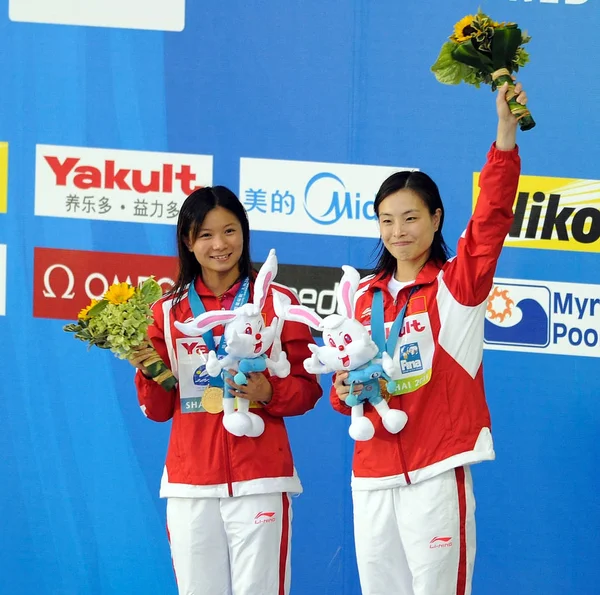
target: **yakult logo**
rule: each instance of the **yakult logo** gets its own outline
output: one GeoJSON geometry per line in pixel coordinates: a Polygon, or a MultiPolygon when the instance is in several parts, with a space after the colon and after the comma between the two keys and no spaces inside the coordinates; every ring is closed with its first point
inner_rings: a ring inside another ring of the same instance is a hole
{"type": "Polygon", "coordinates": [[[187,351],[187,355],[199,354],[203,354],[203,355],[207,354],[209,350],[205,344],[195,341],[188,342],[181,342],[182,347],[187,351]]]}
{"type": "Polygon", "coordinates": [[[135,286],[153,275],[164,291],[173,286],[178,259],[171,257],[84,251],[34,248],[34,317],[60,319],[75,319],[80,310],[93,299],[100,300],[111,284],[118,282],[127,282],[135,286]]]}
{"type": "Polygon", "coordinates": [[[212,156],[114,150],[38,145],[36,152],[35,215],[134,222],[175,224],[183,201],[194,189],[212,184],[212,156]]]}
{"type": "Polygon", "coordinates": [[[170,163],[163,164],[160,170],[145,170],[132,168],[120,168],[113,159],[106,159],[100,168],[85,164],[80,158],[72,157],[65,158],[62,162],[58,157],[45,155],[44,158],[54,174],[56,185],[66,187],[71,185],[81,190],[86,190],[92,188],[97,189],[133,191],[143,194],[151,192],[168,194],[174,192],[174,184],[183,194],[188,195],[199,186],[195,185],[196,176],[189,165],[182,165],[174,173],[174,166],[170,163]]]}

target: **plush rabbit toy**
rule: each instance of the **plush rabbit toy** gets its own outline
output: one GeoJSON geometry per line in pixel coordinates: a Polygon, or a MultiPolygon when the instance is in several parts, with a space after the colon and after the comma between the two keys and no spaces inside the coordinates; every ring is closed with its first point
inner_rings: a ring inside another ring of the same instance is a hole
{"type": "Polygon", "coordinates": [[[380,416],[384,427],[392,434],[400,432],[407,423],[407,415],[402,411],[390,408],[387,402],[381,395],[379,379],[390,380],[395,368],[392,358],[386,353],[379,355],[379,348],[372,340],[366,328],[354,318],[354,298],[360,279],[359,273],[351,266],[342,266],[344,273],[338,289],[338,314],[332,314],[323,319],[313,310],[303,306],[287,305],[285,309],[285,319],[303,323],[323,333],[324,346],[318,347],[309,343],[312,356],[304,361],[304,366],[307,371],[314,374],[349,371],[347,382],[350,386],[350,393],[345,402],[352,407],[349,434],[354,440],[363,441],[371,439],[374,435],[374,427],[371,421],[364,416],[363,403],[368,402],[374,407],[380,416]],[[353,393],[353,384],[363,384],[362,392],[357,395],[353,393]]]}
{"type": "MultiPolygon", "coordinates": [[[[290,365],[286,354],[281,349],[280,337],[284,321],[281,309],[289,305],[285,303],[283,294],[273,301],[276,314],[269,327],[265,327],[261,311],[264,306],[270,285],[277,273],[277,262],[275,250],[271,250],[267,259],[259,271],[254,284],[253,302],[245,304],[233,310],[209,311],[197,316],[193,321],[184,323],[175,322],[175,326],[188,336],[199,336],[219,325],[224,325],[224,335],[226,356],[219,360],[214,350],[209,351],[206,364],[206,370],[210,376],[215,377],[220,375],[229,376],[227,370],[231,368],[237,372],[233,379],[236,384],[242,385],[247,383],[246,373],[268,371],[272,374],[282,378],[290,374],[290,365]],[[267,357],[266,352],[272,347],[271,356],[267,357]]],[[[264,431],[264,422],[261,417],[249,411],[250,402],[246,399],[238,399],[236,412],[234,396],[225,389],[223,401],[223,425],[231,433],[237,436],[259,437],[264,431]]]]}

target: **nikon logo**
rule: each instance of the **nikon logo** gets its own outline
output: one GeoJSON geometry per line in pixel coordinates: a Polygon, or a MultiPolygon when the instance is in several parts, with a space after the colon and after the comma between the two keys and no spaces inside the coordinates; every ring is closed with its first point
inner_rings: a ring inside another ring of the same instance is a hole
{"type": "MultiPolygon", "coordinates": [[[[600,252],[600,181],[589,180],[527,176],[521,176],[514,206],[514,222],[505,242],[505,246],[542,249],[595,252],[600,252]]],[[[474,174],[474,196],[478,191],[478,175],[474,174]]]]}
{"type": "Polygon", "coordinates": [[[515,210],[515,220],[508,237],[518,238],[550,240],[554,238],[561,242],[574,241],[583,244],[592,244],[600,238],[600,210],[592,206],[577,207],[561,206],[561,194],[546,194],[542,192],[536,192],[531,195],[527,192],[519,192],[515,210]],[[529,215],[525,226],[525,220],[527,213],[529,215]]]}

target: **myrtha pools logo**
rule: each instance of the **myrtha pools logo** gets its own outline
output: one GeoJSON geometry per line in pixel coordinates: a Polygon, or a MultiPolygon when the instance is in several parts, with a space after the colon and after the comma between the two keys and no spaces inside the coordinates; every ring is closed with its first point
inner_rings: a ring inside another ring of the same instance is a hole
{"type": "Polygon", "coordinates": [[[484,331],[485,342],[489,344],[500,344],[517,346],[546,347],[550,341],[550,318],[551,296],[548,288],[534,285],[496,284],[488,298],[484,331]]]}
{"type": "Polygon", "coordinates": [[[600,285],[539,281],[525,281],[509,279],[496,279],[486,304],[486,316],[484,326],[484,342],[487,349],[510,351],[527,351],[553,354],[600,357],[600,285]]]}

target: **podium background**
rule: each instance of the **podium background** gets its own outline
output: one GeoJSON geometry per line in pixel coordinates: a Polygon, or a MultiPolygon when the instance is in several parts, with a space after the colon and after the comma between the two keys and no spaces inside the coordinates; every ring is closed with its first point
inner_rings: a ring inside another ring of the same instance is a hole
{"type": "MultiPolygon", "coordinates": [[[[240,159],[248,158],[420,168],[438,181],[446,207],[445,239],[454,247],[471,213],[473,173],[479,172],[495,133],[494,98],[488,89],[440,86],[429,69],[455,21],[478,8],[475,2],[330,0],[187,2],[183,31],[137,30],[139,11],[127,13],[130,0],[120,3],[126,28],[93,27],[95,15],[81,16],[83,26],[10,21],[8,1],[0,1],[0,140],[8,143],[8,199],[0,202],[0,238],[6,262],[0,302],[0,458],[2,529],[0,536],[0,594],[172,594],[176,592],[165,529],[164,504],[157,496],[170,425],[145,420],[137,405],[130,366],[97,349],[89,352],[61,330],[76,301],[87,301],[79,274],[168,274],[174,254],[174,225],[103,219],[98,213],[87,216],[55,216],[36,216],[36,176],[39,200],[57,195],[36,172],[36,145],[105,149],[102,159],[110,159],[113,149],[212,156],[212,169],[195,161],[201,183],[221,183],[240,193],[240,159]],[[77,297],[68,302],[66,270],[55,272],[51,285],[56,297],[44,296],[43,274],[62,256],[71,258],[77,297]],[[113,253],[151,256],[134,272],[134,260],[113,253]]],[[[473,592],[479,595],[593,595],[600,592],[600,557],[596,539],[600,520],[598,343],[582,357],[574,345],[569,353],[487,350],[484,362],[498,460],[474,467],[479,542],[473,592]]],[[[481,7],[496,20],[515,20],[531,33],[531,63],[521,73],[538,127],[519,136],[524,175],[587,180],[598,178],[600,9],[597,0],[577,3],[512,0],[481,1],[481,7]]],[[[305,493],[294,501],[293,595],[359,595],[353,545],[349,480],[352,447],[346,419],[333,413],[325,397],[312,412],[287,424],[305,493]]],[[[345,263],[368,269],[375,239],[330,234],[265,232],[257,222],[252,235],[253,258],[260,263],[274,246],[283,269],[279,281],[321,292],[333,287],[345,263]]],[[[573,248],[573,240],[560,249],[506,247],[496,274],[505,279],[585,284],[598,298],[598,240],[573,248]]],[[[583,197],[592,209],[600,200],[592,192],[583,197]]],[[[599,328],[592,312],[583,326],[599,328]]]]}

